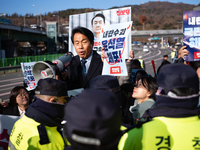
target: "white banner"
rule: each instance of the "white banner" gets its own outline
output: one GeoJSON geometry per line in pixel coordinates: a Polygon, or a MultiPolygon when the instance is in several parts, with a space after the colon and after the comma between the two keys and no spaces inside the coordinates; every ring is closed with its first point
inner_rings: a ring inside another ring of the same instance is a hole
{"type": "Polygon", "coordinates": [[[125,57],[124,53],[128,51],[127,38],[131,31],[132,22],[126,22],[124,23],[116,24],[105,26],[103,27],[102,32],[103,30],[102,35],[101,44],[104,48],[105,53],[107,56],[107,57],[104,61],[104,63],[102,75],[124,76],[126,76],[128,75],[125,61],[125,57]]]}
{"type": "Polygon", "coordinates": [[[9,141],[9,137],[13,127],[14,123],[19,119],[21,118],[18,116],[2,115],[0,115],[0,150],[7,150],[9,141]]]}
{"type": "Polygon", "coordinates": [[[25,63],[21,63],[21,66],[24,77],[24,80],[28,87],[26,89],[29,91],[35,89],[37,85],[37,83],[34,78],[32,72],[32,68],[35,63],[36,62],[29,62],[25,63]]]}
{"type": "MultiPolygon", "coordinates": [[[[71,41],[71,35],[72,29],[78,26],[86,27],[87,28],[91,30],[94,34],[94,45],[93,50],[96,50],[100,55],[101,53],[101,46],[100,42],[101,30],[103,26],[114,24],[122,23],[131,21],[131,7],[124,7],[122,8],[112,9],[99,11],[86,13],[73,15],[70,15],[69,22],[69,51],[71,51],[74,55],[78,55],[77,54],[71,41]]],[[[131,35],[132,34],[128,35],[127,45],[128,43],[127,50],[124,54],[125,58],[128,59],[129,57],[129,52],[131,49],[131,35]]]]}

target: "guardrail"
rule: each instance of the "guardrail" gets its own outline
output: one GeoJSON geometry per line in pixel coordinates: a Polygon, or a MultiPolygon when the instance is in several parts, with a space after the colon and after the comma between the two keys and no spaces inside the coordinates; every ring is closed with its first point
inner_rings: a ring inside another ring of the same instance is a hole
{"type": "Polygon", "coordinates": [[[20,69],[21,67],[19,64],[18,66],[14,66],[6,67],[0,67],[0,71],[8,70],[15,69],[20,69]]]}
{"type": "Polygon", "coordinates": [[[13,72],[21,71],[21,66],[20,64],[24,62],[32,62],[43,61],[47,61],[45,60],[51,61],[55,60],[64,55],[65,54],[53,54],[51,55],[42,55],[32,56],[20,57],[10,58],[6,58],[0,59],[0,74],[4,74],[8,72],[12,72],[15,71],[13,72]]]}
{"type": "Polygon", "coordinates": [[[2,71],[3,75],[4,73],[5,75],[6,71],[11,70],[11,71],[15,70],[16,73],[20,68],[21,71],[21,66],[19,64],[18,66],[14,66],[4,67],[0,67],[0,75],[2,71]]]}
{"type": "Polygon", "coordinates": [[[51,55],[42,55],[30,56],[20,57],[8,58],[4,58],[0,59],[0,67],[4,67],[17,66],[24,62],[30,62],[45,61],[51,61],[55,60],[64,55],[65,54],[53,54],[51,55]]]}

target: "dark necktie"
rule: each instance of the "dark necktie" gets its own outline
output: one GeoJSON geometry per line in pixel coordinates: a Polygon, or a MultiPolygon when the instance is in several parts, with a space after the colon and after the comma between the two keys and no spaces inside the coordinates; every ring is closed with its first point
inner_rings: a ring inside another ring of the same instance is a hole
{"type": "Polygon", "coordinates": [[[82,73],[84,78],[86,75],[86,68],[85,63],[88,62],[84,59],[82,59],[81,61],[82,73]]]}

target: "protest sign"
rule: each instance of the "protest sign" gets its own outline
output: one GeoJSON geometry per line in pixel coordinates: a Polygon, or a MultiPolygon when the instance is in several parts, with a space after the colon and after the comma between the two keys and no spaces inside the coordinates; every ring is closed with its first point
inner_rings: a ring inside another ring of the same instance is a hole
{"type": "Polygon", "coordinates": [[[185,61],[199,61],[200,59],[200,11],[187,11],[183,13],[183,43],[186,47],[187,45],[187,50],[189,51],[189,55],[187,56],[185,56],[185,61]]]}
{"type": "Polygon", "coordinates": [[[12,130],[13,126],[15,123],[20,117],[18,116],[2,115],[0,115],[0,150],[6,150],[8,149],[9,137],[12,130]]]}
{"type": "Polygon", "coordinates": [[[125,57],[124,54],[127,50],[127,39],[129,34],[131,30],[132,22],[126,22],[124,23],[108,25],[104,26],[102,30],[102,35],[101,44],[104,48],[105,53],[107,56],[107,57],[104,61],[104,63],[102,75],[107,75],[122,76],[126,76],[128,75],[126,67],[125,57]]]}
{"type": "Polygon", "coordinates": [[[28,91],[33,90],[36,88],[37,84],[37,83],[34,78],[32,72],[32,68],[35,63],[36,62],[29,62],[25,63],[21,63],[21,66],[24,77],[24,81],[27,85],[28,87],[26,88],[28,91]]]}
{"type": "MultiPolygon", "coordinates": [[[[122,23],[131,21],[131,7],[122,7],[124,8],[120,8],[105,10],[98,11],[86,13],[71,15],[70,14],[69,21],[69,51],[73,53],[75,55],[77,54],[72,43],[70,38],[71,36],[72,29],[78,26],[86,27],[87,28],[93,32],[94,36],[94,41],[93,50],[96,50],[100,55],[101,53],[101,42],[100,40],[102,27],[106,25],[122,23]]],[[[124,54],[127,60],[129,57],[129,52],[131,49],[131,33],[128,37],[127,43],[128,45],[127,50],[124,54]]]]}

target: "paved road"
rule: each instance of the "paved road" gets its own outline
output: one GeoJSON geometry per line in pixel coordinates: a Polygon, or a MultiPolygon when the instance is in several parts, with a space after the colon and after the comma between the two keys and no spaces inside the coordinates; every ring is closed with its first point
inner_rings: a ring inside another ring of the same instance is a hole
{"type": "Polygon", "coordinates": [[[154,49],[150,49],[149,52],[143,52],[142,49],[135,49],[133,48],[135,54],[135,58],[139,58],[137,57],[142,56],[143,61],[144,60],[146,67],[146,72],[151,75],[154,76],[154,73],[152,65],[151,60],[154,60],[155,64],[156,72],[157,70],[157,69],[160,65],[163,58],[163,55],[167,54],[168,56],[168,61],[172,62],[170,55],[171,51],[170,49],[160,49],[162,48],[154,49]]]}
{"type": "Polygon", "coordinates": [[[0,97],[3,101],[7,101],[9,99],[9,95],[12,88],[16,86],[20,86],[18,85],[22,86],[23,84],[23,76],[22,72],[18,72],[20,73],[14,73],[2,75],[0,75],[0,97]]]}
{"type": "MultiPolygon", "coordinates": [[[[157,69],[161,63],[164,54],[168,54],[170,57],[171,50],[169,49],[150,49],[149,52],[143,52],[142,49],[135,49],[133,48],[135,54],[135,58],[137,58],[141,55],[142,56],[144,61],[145,61],[146,67],[146,72],[151,75],[154,76],[153,68],[152,65],[151,60],[153,60],[155,61],[156,71],[157,69]]],[[[0,75],[0,98],[4,101],[8,101],[9,97],[9,94],[12,88],[18,85],[23,85],[23,76],[22,72],[18,72],[20,73],[15,73],[3,75],[0,75]]],[[[169,56],[168,60],[171,61],[171,59],[169,56]]]]}

